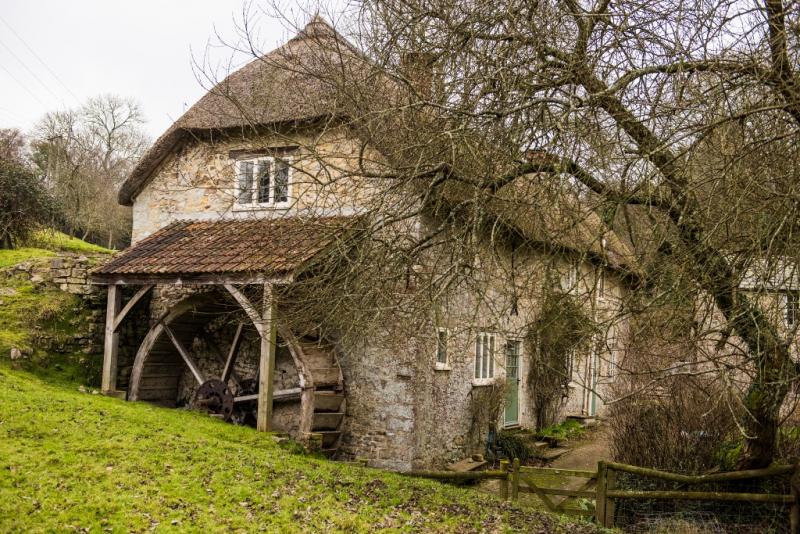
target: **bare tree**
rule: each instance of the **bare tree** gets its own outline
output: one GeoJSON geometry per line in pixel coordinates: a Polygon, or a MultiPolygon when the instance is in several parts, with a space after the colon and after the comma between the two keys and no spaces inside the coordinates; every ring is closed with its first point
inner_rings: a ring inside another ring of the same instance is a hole
{"type": "Polygon", "coordinates": [[[45,175],[56,197],[63,207],[70,233],[79,235],[85,239],[91,237],[110,247],[116,244],[125,244],[130,231],[130,209],[117,205],[116,194],[123,180],[148,145],[148,141],[141,128],[145,120],[136,102],[111,95],[89,99],[85,105],[77,109],[48,113],[35,127],[34,161],[45,175]]]}
{"type": "Polygon", "coordinates": [[[19,164],[24,164],[27,158],[26,152],[27,146],[27,141],[21,131],[15,128],[9,129],[0,129],[0,159],[19,164]]]}
{"type": "Polygon", "coordinates": [[[390,1],[365,4],[362,11],[365,46],[387,74],[413,90],[419,114],[434,117],[439,131],[422,118],[409,146],[440,146],[444,151],[423,151],[415,170],[403,169],[405,180],[416,180],[437,171],[443,180],[472,181],[487,199],[536,172],[569,177],[585,198],[610,211],[637,205],[651,214],[651,227],[664,227],[663,242],[672,252],[660,254],[695,291],[692,300],[706,294],[723,321],[722,337],[742,340],[743,367],[752,378],[744,396],[746,445],[740,464],[742,468],[768,465],[774,456],[781,406],[798,373],[786,337],[757,299],[738,288],[754,265],[794,262],[797,190],[796,186],[797,158],[794,151],[800,120],[800,80],[796,71],[797,5],[772,0],[754,4],[722,1],[697,4],[651,1],[581,3],[572,1],[459,3],[390,1]],[[410,54],[426,59],[428,69],[440,73],[431,87],[419,88],[400,62],[410,54]],[[735,127],[738,135],[726,137],[727,152],[708,155],[716,140],[735,127]],[[543,150],[555,157],[549,161],[526,161],[522,155],[529,149],[543,150]],[[759,223],[742,215],[743,205],[758,203],[759,223]],[[750,165],[751,179],[738,166],[750,165]],[[769,154],[759,161],[754,154],[769,154]]]}

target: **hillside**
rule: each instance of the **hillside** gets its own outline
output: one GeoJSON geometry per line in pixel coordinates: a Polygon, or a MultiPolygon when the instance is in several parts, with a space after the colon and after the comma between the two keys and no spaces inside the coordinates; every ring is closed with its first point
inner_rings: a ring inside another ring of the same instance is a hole
{"type": "Polygon", "coordinates": [[[95,349],[89,339],[93,321],[97,321],[102,298],[92,308],[85,297],[60,290],[51,280],[51,261],[59,257],[85,258],[87,264],[95,264],[111,251],[53,231],[42,231],[36,233],[24,247],[12,250],[0,250],[0,358],[7,358],[14,351],[20,351],[20,365],[34,372],[91,382],[99,377],[99,367],[90,355],[95,349]]]}
{"type": "Polygon", "coordinates": [[[224,423],[198,413],[160,408],[81,392],[76,385],[55,383],[0,365],[0,532],[65,531],[136,531],[176,529],[197,531],[364,532],[381,530],[419,532],[595,532],[597,527],[529,510],[522,510],[475,491],[305,456],[286,445],[278,445],[270,435],[224,423]]]}

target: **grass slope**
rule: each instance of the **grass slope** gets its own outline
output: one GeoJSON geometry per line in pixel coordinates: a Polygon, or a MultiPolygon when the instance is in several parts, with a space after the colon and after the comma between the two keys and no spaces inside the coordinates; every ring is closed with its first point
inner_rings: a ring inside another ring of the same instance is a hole
{"type": "Polygon", "coordinates": [[[427,532],[596,532],[592,525],[517,508],[475,491],[300,455],[276,444],[271,436],[220,422],[201,414],[161,408],[79,392],[74,385],[48,383],[32,375],[0,365],[0,532],[106,531],[119,532],[165,531],[372,532],[377,530],[427,532]]]}
{"type": "Polygon", "coordinates": [[[80,328],[88,323],[88,310],[84,309],[78,297],[61,291],[51,285],[34,285],[24,275],[13,275],[5,269],[24,262],[41,263],[40,268],[49,268],[48,261],[59,252],[86,254],[94,258],[112,251],[51,230],[44,230],[35,233],[28,242],[29,247],[10,250],[0,250],[0,358],[7,357],[12,347],[22,350],[26,355],[24,365],[29,369],[43,375],[59,376],[82,381],[91,380],[99,376],[99,364],[80,353],[46,353],[41,346],[64,346],[80,328]]]}
{"type": "Polygon", "coordinates": [[[25,243],[26,247],[10,250],[0,249],[0,269],[8,268],[25,261],[36,260],[53,256],[58,252],[69,252],[83,254],[109,254],[114,251],[89,243],[54,230],[41,230],[33,234],[29,240],[25,243]]]}

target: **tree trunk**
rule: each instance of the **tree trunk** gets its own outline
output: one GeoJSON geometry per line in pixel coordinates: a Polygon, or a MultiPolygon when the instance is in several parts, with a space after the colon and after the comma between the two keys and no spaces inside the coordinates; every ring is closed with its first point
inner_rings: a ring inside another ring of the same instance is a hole
{"type": "Polygon", "coordinates": [[[13,247],[13,243],[11,239],[11,236],[7,233],[3,233],[1,238],[0,236],[0,249],[12,249],[13,247]]]}

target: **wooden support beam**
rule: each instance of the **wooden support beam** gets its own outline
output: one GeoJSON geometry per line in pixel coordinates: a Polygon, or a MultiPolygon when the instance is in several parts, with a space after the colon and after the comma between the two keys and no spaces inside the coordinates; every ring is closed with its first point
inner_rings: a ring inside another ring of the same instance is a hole
{"type": "MultiPolygon", "coordinates": [[[[296,387],[298,388],[292,388],[273,391],[273,401],[275,402],[282,401],[297,400],[301,398],[302,392],[302,388],[296,387]]],[[[257,394],[253,394],[249,395],[245,395],[233,398],[235,403],[246,402],[257,400],[259,395],[257,394]]]]}
{"type": "Polygon", "coordinates": [[[201,384],[205,382],[205,380],[199,368],[193,360],[188,352],[166,323],[163,328],[189,369],[192,374],[198,383],[201,384]]]}
{"type": "MultiPolygon", "coordinates": [[[[260,348],[258,404],[257,409],[257,431],[269,431],[271,427],[273,394],[273,381],[275,365],[275,357],[277,336],[276,303],[273,284],[264,284],[262,308],[262,312],[259,331],[261,338],[260,348]]],[[[231,291],[232,286],[224,286],[236,297],[235,293],[231,291]]]]}
{"type": "MultiPolygon", "coordinates": [[[[226,363],[226,356],[222,354],[222,352],[213,337],[205,330],[201,330],[199,333],[200,337],[204,340],[213,353],[218,362],[224,367],[226,363]]],[[[232,379],[237,386],[241,386],[241,379],[236,372],[232,370],[229,378],[232,379]]]]}
{"type": "Polygon", "coordinates": [[[241,342],[244,325],[243,323],[239,323],[229,350],[228,355],[223,370],[221,378],[222,382],[227,383],[232,373],[241,342]]]}
{"type": "MultiPolygon", "coordinates": [[[[225,284],[224,286],[244,310],[253,323],[259,334],[263,337],[263,324],[262,315],[240,290],[231,284],[225,284]]],[[[265,284],[264,287],[272,287],[272,284],[265,284]]],[[[272,293],[271,288],[270,290],[270,296],[272,293]]]]}
{"type": "Polygon", "coordinates": [[[106,394],[110,394],[116,392],[118,347],[119,343],[119,336],[114,327],[115,319],[119,313],[121,302],[121,288],[117,285],[108,285],[105,331],[103,365],[101,385],[101,391],[106,394]]]}
{"type": "Polygon", "coordinates": [[[138,290],[134,295],[116,315],[113,322],[113,331],[117,332],[122,322],[131,310],[154,286],[152,285],[146,285],[138,290]]]}

